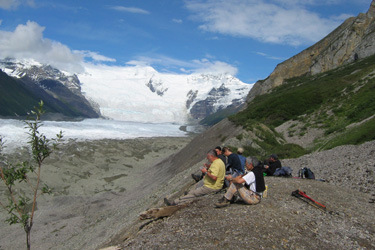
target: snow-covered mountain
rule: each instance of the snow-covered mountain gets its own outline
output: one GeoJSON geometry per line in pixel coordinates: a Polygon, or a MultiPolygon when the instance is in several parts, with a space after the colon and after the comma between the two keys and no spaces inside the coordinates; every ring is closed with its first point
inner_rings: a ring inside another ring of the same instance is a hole
{"type": "Polygon", "coordinates": [[[94,101],[100,106],[101,114],[105,116],[113,119],[142,122],[149,122],[158,123],[163,122],[186,123],[193,120],[199,120],[205,117],[231,105],[237,106],[243,103],[252,85],[244,83],[232,76],[225,74],[217,75],[203,74],[181,75],[177,74],[161,73],[149,66],[123,67],[85,65],[86,73],[77,75],[82,84],[81,88],[84,95],[89,99],[94,101]]]}
{"type": "Polygon", "coordinates": [[[210,74],[193,74],[189,75],[165,73],[160,73],[148,66],[140,67],[121,67],[86,64],[84,73],[76,75],[61,71],[48,65],[44,65],[31,60],[2,59],[0,63],[0,68],[10,76],[21,78],[25,76],[31,79],[42,88],[46,89],[45,80],[51,80],[61,83],[76,95],[81,96],[88,100],[95,109],[99,109],[102,116],[112,119],[117,120],[151,123],[157,123],[170,122],[184,124],[200,120],[213,113],[230,106],[237,106],[243,104],[253,84],[247,84],[234,77],[227,74],[214,75],[210,74]]]}
{"type": "Polygon", "coordinates": [[[49,65],[42,64],[36,61],[30,59],[28,60],[16,60],[11,58],[8,58],[0,60],[0,68],[11,77],[21,78],[27,75],[30,78],[37,83],[38,83],[44,80],[55,80],[61,83],[69,89],[76,94],[81,94],[80,82],[76,75],[61,71],[49,65]]]}

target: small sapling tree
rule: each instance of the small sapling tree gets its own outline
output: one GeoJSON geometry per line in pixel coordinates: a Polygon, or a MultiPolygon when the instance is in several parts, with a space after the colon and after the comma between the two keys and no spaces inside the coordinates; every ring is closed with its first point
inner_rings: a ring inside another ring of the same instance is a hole
{"type": "Polygon", "coordinates": [[[6,220],[10,225],[18,223],[22,225],[26,234],[26,241],[27,249],[31,249],[31,231],[34,220],[34,215],[36,208],[37,199],[40,194],[46,193],[50,193],[50,188],[46,185],[41,187],[40,182],[41,170],[43,161],[56,149],[58,144],[62,137],[62,131],[52,139],[47,139],[46,136],[39,132],[39,128],[43,125],[40,119],[44,112],[43,105],[43,101],[39,101],[38,106],[28,114],[28,118],[24,122],[28,131],[29,140],[27,142],[31,150],[30,160],[25,161],[15,164],[8,162],[3,152],[5,142],[3,137],[0,136],[0,177],[8,192],[9,201],[6,203],[0,200],[0,206],[4,208],[9,214],[9,218],[6,220]],[[18,188],[21,184],[25,186],[29,192],[25,192],[18,188]]]}

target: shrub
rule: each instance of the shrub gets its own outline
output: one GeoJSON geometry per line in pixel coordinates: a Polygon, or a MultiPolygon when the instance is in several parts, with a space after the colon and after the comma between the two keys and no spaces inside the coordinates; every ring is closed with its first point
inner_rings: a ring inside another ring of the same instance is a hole
{"type": "Polygon", "coordinates": [[[13,164],[6,161],[5,157],[2,153],[3,148],[5,147],[3,137],[0,136],[0,155],[1,159],[0,164],[0,176],[9,193],[9,201],[8,205],[0,201],[0,206],[4,208],[9,214],[9,218],[6,220],[10,225],[18,223],[22,225],[26,234],[26,241],[27,249],[30,249],[31,245],[31,231],[33,224],[37,198],[39,194],[50,193],[51,191],[48,186],[40,187],[40,180],[42,163],[53,151],[57,149],[57,145],[62,136],[61,130],[55,139],[50,140],[38,131],[42,124],[39,117],[44,113],[43,106],[43,101],[40,101],[39,106],[35,107],[35,111],[31,111],[31,116],[29,112],[29,119],[24,121],[25,124],[29,131],[29,139],[28,143],[31,148],[31,160],[16,164],[13,164]],[[31,197],[17,188],[24,181],[30,189],[31,193],[31,197]],[[29,177],[31,174],[35,174],[36,178],[29,177]],[[29,203],[31,200],[31,206],[29,203]]]}

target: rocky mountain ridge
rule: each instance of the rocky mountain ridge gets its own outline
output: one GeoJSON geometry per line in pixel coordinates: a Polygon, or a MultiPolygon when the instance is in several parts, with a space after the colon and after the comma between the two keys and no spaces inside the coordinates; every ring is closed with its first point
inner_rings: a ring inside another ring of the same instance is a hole
{"type": "MultiPolygon", "coordinates": [[[[186,107],[187,111],[191,116],[194,119],[200,120],[221,110],[232,106],[239,107],[244,103],[246,92],[250,89],[249,86],[241,86],[240,81],[236,78],[230,75],[224,74],[212,75],[214,74],[198,74],[196,75],[192,75],[187,77],[186,81],[192,85],[192,89],[190,89],[186,95],[186,107]],[[198,82],[207,83],[208,88],[207,90],[197,87],[193,87],[198,82]],[[238,85],[234,85],[230,86],[231,82],[238,83],[238,85]],[[212,84],[212,82],[217,82],[222,84],[220,85],[216,84],[212,84]],[[214,85],[210,88],[210,84],[214,85]]],[[[158,79],[154,74],[149,80],[146,85],[151,91],[162,97],[169,89],[169,88],[162,79],[158,79]]]]}
{"type": "Polygon", "coordinates": [[[257,96],[266,93],[275,87],[282,85],[286,79],[301,76],[307,74],[313,75],[331,70],[345,64],[347,64],[356,60],[365,58],[371,55],[375,54],[375,3],[373,0],[367,13],[362,13],[355,17],[348,18],[345,22],[324,38],[315,44],[296,55],[277,65],[274,71],[266,79],[257,81],[251,90],[247,98],[247,103],[257,96]]]}
{"type": "MultiPolygon", "coordinates": [[[[200,75],[199,77],[209,82],[213,79],[216,81],[221,81],[222,83],[220,86],[211,88],[204,99],[198,99],[197,96],[199,90],[195,90],[193,96],[190,93],[194,91],[189,92],[189,97],[186,105],[189,112],[194,119],[200,120],[221,110],[230,107],[235,107],[239,108],[243,105],[245,100],[243,95],[250,88],[243,86],[239,85],[233,89],[227,86],[227,83],[233,81],[240,81],[236,78],[228,75],[223,74],[221,75],[200,75]],[[231,93],[234,92],[234,95],[231,93]]],[[[198,77],[194,77],[193,80],[197,80],[198,77]]]]}
{"type": "Polygon", "coordinates": [[[0,61],[0,70],[8,76],[4,75],[1,80],[1,88],[3,96],[3,100],[0,115],[4,117],[15,118],[19,116],[22,117],[26,116],[27,112],[41,100],[43,100],[48,114],[45,119],[67,119],[98,118],[101,112],[83,96],[79,79],[76,75],[61,71],[48,65],[41,64],[32,60],[18,60],[7,58],[0,61]]]}
{"type": "Polygon", "coordinates": [[[60,82],[75,94],[81,94],[81,84],[76,74],[70,74],[66,72],[62,72],[54,67],[36,62],[32,60],[17,60],[9,58],[4,58],[6,59],[0,61],[0,67],[3,71],[9,75],[17,78],[21,78],[27,76],[38,84],[40,82],[47,79],[56,81],[60,82]]]}

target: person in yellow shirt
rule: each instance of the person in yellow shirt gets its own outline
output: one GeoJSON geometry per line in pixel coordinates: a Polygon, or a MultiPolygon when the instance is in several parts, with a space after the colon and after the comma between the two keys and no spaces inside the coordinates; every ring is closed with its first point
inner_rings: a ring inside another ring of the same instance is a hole
{"type": "Polygon", "coordinates": [[[219,158],[217,154],[214,150],[210,150],[207,154],[207,158],[211,163],[210,168],[203,167],[201,170],[203,174],[205,174],[204,178],[196,184],[195,188],[188,192],[188,194],[177,199],[173,201],[169,201],[166,197],[164,200],[165,204],[169,206],[176,205],[193,201],[195,198],[216,192],[222,189],[224,183],[225,171],[225,165],[223,161],[219,158]]]}

